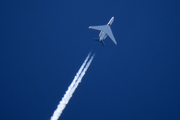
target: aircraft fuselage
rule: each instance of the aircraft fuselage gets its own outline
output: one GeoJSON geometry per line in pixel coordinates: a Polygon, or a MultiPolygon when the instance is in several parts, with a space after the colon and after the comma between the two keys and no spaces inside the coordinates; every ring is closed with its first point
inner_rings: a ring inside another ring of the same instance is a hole
{"type": "Polygon", "coordinates": [[[99,35],[100,41],[106,39],[107,35],[107,34],[102,31],[101,31],[99,35]]]}

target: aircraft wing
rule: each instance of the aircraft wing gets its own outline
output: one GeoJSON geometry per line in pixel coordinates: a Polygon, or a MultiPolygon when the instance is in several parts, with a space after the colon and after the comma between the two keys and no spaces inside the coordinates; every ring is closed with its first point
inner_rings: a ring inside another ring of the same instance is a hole
{"type": "Polygon", "coordinates": [[[105,30],[107,27],[107,25],[102,25],[98,26],[91,26],[88,28],[97,30],[101,31],[105,31],[105,30]]]}
{"type": "Polygon", "coordinates": [[[117,46],[117,43],[112,32],[111,28],[108,26],[108,27],[105,32],[106,32],[106,33],[117,46]]]}

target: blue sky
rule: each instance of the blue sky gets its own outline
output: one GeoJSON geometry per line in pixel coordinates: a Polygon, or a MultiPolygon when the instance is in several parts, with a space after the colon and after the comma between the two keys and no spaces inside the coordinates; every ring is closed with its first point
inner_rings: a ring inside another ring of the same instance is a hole
{"type": "Polygon", "coordinates": [[[38,1],[32,0],[22,1],[2,0],[0,6],[1,23],[0,48],[1,59],[0,90],[0,119],[7,120],[13,119],[18,120],[27,119],[25,120],[49,119],[68,87],[85,58],[90,51],[97,54],[83,79],[63,113],[60,119],[98,120],[101,119],[107,120],[111,119],[130,120],[153,120],[158,120],[160,119],[167,120],[171,119],[176,120],[180,120],[180,87],[179,89],[180,81],[180,54],[180,32],[180,2],[176,0],[171,1],[167,0],[138,0],[134,1],[112,0],[96,1],[98,0],[75,1],[71,0],[63,1],[56,0],[52,1],[38,1]],[[111,28],[118,44],[116,45],[108,38],[104,41],[106,45],[105,47],[100,44],[92,39],[98,37],[99,32],[87,28],[91,25],[101,25],[106,24],[113,15],[115,18],[111,28]]]}

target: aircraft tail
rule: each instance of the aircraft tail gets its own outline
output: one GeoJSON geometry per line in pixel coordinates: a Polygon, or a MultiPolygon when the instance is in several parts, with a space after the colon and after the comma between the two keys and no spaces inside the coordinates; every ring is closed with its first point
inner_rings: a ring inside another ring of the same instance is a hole
{"type": "Polygon", "coordinates": [[[104,47],[105,45],[105,44],[103,40],[101,40],[101,42],[103,45],[104,47]]]}
{"type": "Polygon", "coordinates": [[[98,38],[94,38],[94,40],[96,40],[100,41],[100,39],[98,38]]]}
{"type": "Polygon", "coordinates": [[[100,38],[94,38],[94,40],[99,41],[103,44],[104,47],[105,45],[105,44],[103,40],[100,41],[100,38]]]}

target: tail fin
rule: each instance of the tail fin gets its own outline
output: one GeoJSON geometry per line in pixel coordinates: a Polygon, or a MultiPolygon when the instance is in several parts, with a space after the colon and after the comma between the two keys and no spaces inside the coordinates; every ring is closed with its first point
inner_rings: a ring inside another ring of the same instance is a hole
{"type": "Polygon", "coordinates": [[[101,42],[103,45],[104,47],[105,45],[105,44],[103,40],[101,40],[101,42]]]}
{"type": "Polygon", "coordinates": [[[101,42],[99,38],[95,38],[93,39],[99,41],[103,44],[104,47],[105,45],[105,44],[103,40],[101,40],[101,42]]]}

